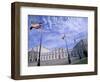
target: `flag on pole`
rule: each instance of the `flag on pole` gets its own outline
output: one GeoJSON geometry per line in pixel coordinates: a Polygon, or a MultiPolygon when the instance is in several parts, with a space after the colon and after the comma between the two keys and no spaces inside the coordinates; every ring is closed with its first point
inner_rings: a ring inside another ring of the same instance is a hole
{"type": "Polygon", "coordinates": [[[62,39],[65,39],[65,33],[62,37],[62,39]]]}
{"type": "Polygon", "coordinates": [[[30,29],[31,31],[34,27],[36,29],[40,29],[42,24],[43,23],[34,23],[32,24],[31,25],[30,29]]]}

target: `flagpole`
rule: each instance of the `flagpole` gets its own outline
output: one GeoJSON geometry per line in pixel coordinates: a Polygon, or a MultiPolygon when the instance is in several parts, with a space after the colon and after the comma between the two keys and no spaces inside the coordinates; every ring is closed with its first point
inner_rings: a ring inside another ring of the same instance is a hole
{"type": "Polygon", "coordinates": [[[40,43],[39,54],[38,59],[37,66],[40,66],[40,58],[41,52],[42,40],[42,29],[40,29],[40,36],[41,34],[40,39],[40,43]]]}
{"type": "MultiPolygon", "coordinates": [[[[68,55],[68,61],[70,65],[71,63],[71,61],[69,52],[67,42],[68,41],[64,38],[66,44],[66,48],[68,55]]],[[[66,38],[65,34],[64,35],[66,38]]]]}
{"type": "Polygon", "coordinates": [[[34,29],[39,29],[40,31],[40,44],[39,53],[38,57],[37,66],[40,66],[40,58],[41,52],[42,40],[42,31],[41,24],[43,23],[34,23],[32,24],[31,25],[30,29],[31,31],[34,27],[34,29]]]}

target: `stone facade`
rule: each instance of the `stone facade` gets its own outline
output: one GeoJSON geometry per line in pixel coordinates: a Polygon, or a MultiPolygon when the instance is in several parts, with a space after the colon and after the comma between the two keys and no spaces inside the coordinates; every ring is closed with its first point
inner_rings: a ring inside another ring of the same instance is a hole
{"type": "Polygon", "coordinates": [[[88,47],[87,40],[85,39],[83,39],[79,41],[73,48],[71,52],[71,59],[73,63],[75,61],[81,59],[85,57],[88,57],[88,53],[87,55],[88,51],[88,47]]]}
{"type": "MultiPolygon", "coordinates": [[[[50,50],[44,49],[42,50],[45,50],[45,52],[45,53],[42,52],[40,56],[40,61],[41,65],[52,65],[65,64],[69,64],[68,61],[68,54],[69,53],[69,56],[72,64],[76,62],[74,61],[78,61],[83,58],[88,56],[87,53],[87,41],[85,38],[84,40],[80,40],[73,48],[74,49],[67,50],[69,51],[68,53],[67,51],[66,48],[56,48],[50,51],[50,50]],[[48,51],[46,53],[46,50],[48,51]]],[[[29,50],[28,55],[28,62],[29,66],[32,66],[37,65],[39,54],[39,47],[34,47],[36,48],[31,48],[33,49],[29,50]]]]}
{"type": "MultiPolygon", "coordinates": [[[[56,48],[50,52],[45,53],[41,53],[40,60],[42,62],[53,61],[54,60],[55,61],[56,59],[56,63],[58,59],[59,60],[66,59],[67,58],[67,53],[65,48],[56,48]]],[[[38,58],[39,52],[36,52],[33,48],[32,50],[28,52],[28,62],[31,63],[37,62],[38,58]]],[[[68,60],[66,60],[66,61],[67,61],[68,60]]]]}

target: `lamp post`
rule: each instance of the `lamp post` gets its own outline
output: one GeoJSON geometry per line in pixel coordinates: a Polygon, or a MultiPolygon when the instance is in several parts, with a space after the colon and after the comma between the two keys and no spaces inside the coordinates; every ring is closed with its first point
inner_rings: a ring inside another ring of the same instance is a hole
{"type": "Polygon", "coordinates": [[[31,31],[34,27],[34,29],[39,29],[40,31],[40,41],[39,54],[38,59],[37,66],[40,66],[40,58],[41,52],[42,40],[42,28],[41,27],[42,23],[32,23],[30,29],[31,31]]]}
{"type": "Polygon", "coordinates": [[[70,65],[71,63],[71,61],[69,52],[68,48],[67,41],[65,37],[66,37],[64,33],[64,36],[61,38],[65,41],[66,45],[66,50],[68,54],[68,61],[70,65]]]}

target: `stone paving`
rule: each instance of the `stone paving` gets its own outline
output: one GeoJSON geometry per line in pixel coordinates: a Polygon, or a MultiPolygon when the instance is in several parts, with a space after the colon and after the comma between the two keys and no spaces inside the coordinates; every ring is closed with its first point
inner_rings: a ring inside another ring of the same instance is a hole
{"type": "MultiPolygon", "coordinates": [[[[58,65],[68,65],[69,63],[68,64],[68,59],[64,58],[65,59],[58,59],[54,60],[42,61],[40,62],[40,66],[45,66],[58,65]]],[[[78,65],[78,62],[82,61],[87,58],[78,59],[80,58],[72,58],[71,60],[71,64],[73,64],[77,63],[78,65]]],[[[37,66],[37,62],[32,62],[34,63],[29,63],[28,66],[37,66]]],[[[79,62],[79,64],[80,64],[80,63],[79,62]]]]}

